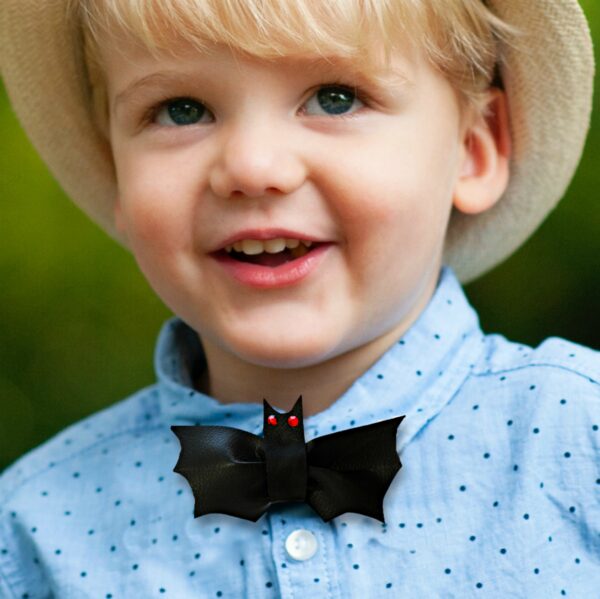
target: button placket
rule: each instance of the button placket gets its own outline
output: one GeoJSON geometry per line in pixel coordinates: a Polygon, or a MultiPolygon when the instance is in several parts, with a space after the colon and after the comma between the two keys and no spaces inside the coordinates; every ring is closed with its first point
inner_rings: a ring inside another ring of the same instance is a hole
{"type": "Polygon", "coordinates": [[[285,541],[285,548],[288,555],[296,561],[305,561],[310,559],[318,552],[318,542],[314,533],[306,529],[296,529],[288,535],[285,541]]]}
{"type": "Polygon", "coordinates": [[[341,599],[340,591],[335,569],[335,563],[330,561],[335,555],[334,540],[329,538],[331,531],[329,525],[323,524],[307,506],[288,506],[286,510],[270,516],[273,529],[273,558],[280,586],[281,599],[303,599],[308,596],[313,597],[326,597],[330,599],[341,599]]]}

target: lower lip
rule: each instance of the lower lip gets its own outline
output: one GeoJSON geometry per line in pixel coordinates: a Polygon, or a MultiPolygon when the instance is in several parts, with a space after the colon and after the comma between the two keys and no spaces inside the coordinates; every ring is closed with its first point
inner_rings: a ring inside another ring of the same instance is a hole
{"type": "Polygon", "coordinates": [[[223,253],[219,253],[212,256],[231,276],[242,284],[257,288],[269,289],[287,287],[298,283],[317,269],[332,244],[328,243],[323,243],[305,255],[299,258],[275,267],[268,267],[236,260],[223,253]]]}

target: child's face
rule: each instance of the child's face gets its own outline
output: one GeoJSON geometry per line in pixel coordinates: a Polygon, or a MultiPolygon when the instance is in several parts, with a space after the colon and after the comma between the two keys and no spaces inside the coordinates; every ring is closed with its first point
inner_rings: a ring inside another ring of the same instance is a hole
{"type": "Polygon", "coordinates": [[[114,43],[104,48],[111,113],[111,140],[119,183],[117,219],[144,274],[163,301],[201,335],[204,343],[218,348],[223,355],[255,365],[291,368],[316,364],[384,338],[390,343],[412,323],[429,300],[437,279],[446,227],[465,154],[458,99],[450,84],[420,56],[396,53],[393,66],[408,82],[378,89],[366,83],[362,102],[330,85],[354,83],[347,67],[319,62],[308,68],[307,63],[286,58],[274,63],[244,57],[218,45],[210,56],[188,49],[180,56],[156,59],[122,41],[119,53],[114,43]],[[242,280],[216,256],[235,237],[254,238],[264,236],[312,239],[327,244],[296,264],[310,272],[260,282],[258,268],[249,266],[250,278],[242,280]],[[115,97],[133,82],[160,71],[173,78],[142,87],[115,106],[115,97]],[[161,99],[193,98],[194,104],[176,102],[158,112],[154,123],[142,122],[150,107],[161,99]]]}

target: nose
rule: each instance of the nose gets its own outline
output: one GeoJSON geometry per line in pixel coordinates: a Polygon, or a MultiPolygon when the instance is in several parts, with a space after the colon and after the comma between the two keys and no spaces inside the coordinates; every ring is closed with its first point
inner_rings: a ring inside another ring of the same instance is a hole
{"type": "Polygon", "coordinates": [[[254,117],[231,124],[220,132],[222,137],[216,159],[211,170],[209,183],[213,191],[217,196],[225,199],[239,197],[259,198],[268,195],[286,195],[291,193],[301,185],[306,176],[306,169],[300,157],[301,149],[274,124],[273,120],[268,118],[258,120],[254,117]]]}

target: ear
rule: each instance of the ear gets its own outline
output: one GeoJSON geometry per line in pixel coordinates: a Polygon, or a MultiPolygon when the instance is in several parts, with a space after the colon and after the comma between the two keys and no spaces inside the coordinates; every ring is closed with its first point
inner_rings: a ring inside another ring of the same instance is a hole
{"type": "Polygon", "coordinates": [[[300,418],[302,418],[302,395],[300,395],[294,405],[292,409],[289,413],[295,415],[300,418]]]}
{"type": "Polygon", "coordinates": [[[461,171],[456,184],[453,203],[456,209],[467,214],[476,214],[488,210],[498,201],[506,189],[509,179],[509,163],[511,152],[511,141],[507,98],[502,90],[495,88],[490,90],[483,115],[478,115],[469,125],[464,133],[463,157],[461,171]]]}

